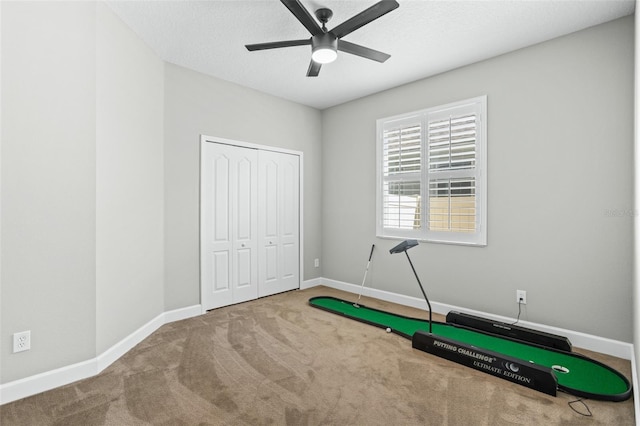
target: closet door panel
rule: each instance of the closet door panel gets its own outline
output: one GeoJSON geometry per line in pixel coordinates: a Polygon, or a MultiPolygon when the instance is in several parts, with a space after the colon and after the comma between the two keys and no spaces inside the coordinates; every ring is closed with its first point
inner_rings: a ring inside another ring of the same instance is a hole
{"type": "Polygon", "coordinates": [[[257,298],[257,151],[222,144],[208,143],[202,145],[202,173],[201,202],[203,203],[201,225],[203,227],[201,244],[202,302],[204,309],[210,309],[257,298]]]}
{"type": "Polygon", "coordinates": [[[259,297],[270,295],[278,292],[279,261],[278,238],[278,198],[279,194],[278,183],[279,165],[273,153],[260,151],[259,156],[259,190],[258,194],[259,200],[259,245],[260,249],[259,258],[259,297]]]}
{"type": "Polygon", "coordinates": [[[206,197],[202,197],[203,207],[202,223],[203,231],[202,255],[203,259],[201,268],[203,293],[203,301],[207,309],[232,303],[231,276],[232,243],[231,238],[232,227],[230,217],[231,202],[230,195],[231,159],[223,152],[215,151],[213,144],[203,145],[203,165],[202,190],[206,197]]]}
{"type": "Polygon", "coordinates": [[[233,232],[233,245],[234,255],[233,260],[234,270],[232,283],[233,287],[233,304],[258,298],[257,263],[257,216],[258,212],[257,197],[257,188],[258,156],[256,150],[237,147],[233,147],[235,151],[235,178],[232,184],[232,216],[234,221],[233,232]]]}
{"type": "Polygon", "coordinates": [[[299,207],[299,157],[295,155],[285,154],[280,154],[280,161],[281,177],[280,181],[281,195],[279,201],[280,210],[279,219],[281,224],[279,237],[280,251],[280,266],[279,287],[280,291],[284,291],[299,288],[300,277],[299,270],[299,254],[300,250],[299,239],[299,218],[300,214],[299,207]]]}
{"type": "Polygon", "coordinates": [[[259,293],[261,297],[285,291],[299,287],[299,175],[298,156],[268,151],[259,151],[259,245],[260,249],[259,264],[259,293]]]}

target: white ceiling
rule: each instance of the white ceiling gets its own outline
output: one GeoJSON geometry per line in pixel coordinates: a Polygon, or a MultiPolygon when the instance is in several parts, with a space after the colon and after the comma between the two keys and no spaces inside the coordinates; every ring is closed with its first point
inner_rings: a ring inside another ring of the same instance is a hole
{"type": "MultiPolygon", "coordinates": [[[[162,58],[169,62],[302,104],[322,109],[495,56],[634,13],[635,0],[596,0],[510,1],[479,0],[471,1],[399,0],[399,8],[346,36],[345,40],[388,53],[392,56],[386,63],[380,63],[341,52],[335,62],[323,66],[318,77],[306,77],[311,51],[309,45],[252,52],[247,51],[243,45],[263,42],[309,38],[310,34],[279,0],[139,1],[107,1],[108,5],[162,58]]],[[[335,14],[326,27],[332,28],[377,2],[377,0],[301,0],[310,13],[321,7],[331,8],[335,14]]]]}

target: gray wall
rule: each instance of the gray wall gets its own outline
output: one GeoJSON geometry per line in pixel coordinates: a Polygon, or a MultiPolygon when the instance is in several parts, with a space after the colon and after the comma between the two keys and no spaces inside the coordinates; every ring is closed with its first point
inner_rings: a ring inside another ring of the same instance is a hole
{"type": "Polygon", "coordinates": [[[164,63],[104,4],[98,3],[96,62],[97,60],[96,185],[96,317],[97,354],[101,353],[164,311],[164,230],[163,129],[164,63]]]}
{"type": "Polygon", "coordinates": [[[0,338],[2,342],[0,381],[5,382],[95,357],[95,260],[96,238],[95,231],[96,171],[95,148],[95,6],[91,4],[45,3],[2,3],[2,35],[2,168],[2,230],[1,285],[2,297],[0,338]],[[32,350],[12,355],[12,333],[31,329],[32,350]]]}
{"type": "Polygon", "coordinates": [[[523,319],[629,342],[632,341],[632,215],[626,214],[633,206],[633,16],[619,20],[371,96],[323,111],[323,277],[356,284],[360,283],[371,243],[378,244],[370,273],[373,287],[420,298],[420,292],[404,256],[389,256],[388,249],[398,241],[375,239],[376,155],[375,119],[486,94],[488,98],[488,247],[482,248],[424,243],[410,253],[432,300],[509,317],[517,316],[516,289],[527,290],[528,301],[523,319]]]}
{"type": "Polygon", "coordinates": [[[173,65],[167,63],[165,73],[165,309],[169,310],[199,303],[200,296],[199,255],[199,180],[200,134],[295,150],[303,151],[304,219],[304,280],[320,277],[321,268],[314,268],[313,260],[321,255],[321,149],[321,115],[319,111],[173,65]]]}
{"type": "Polygon", "coordinates": [[[163,81],[164,65],[103,3],[85,2],[2,3],[2,188],[1,325],[0,382],[4,383],[92,359],[164,311],[163,252],[163,81]],[[12,354],[12,333],[31,329],[32,350],[16,354],[12,354]]]}

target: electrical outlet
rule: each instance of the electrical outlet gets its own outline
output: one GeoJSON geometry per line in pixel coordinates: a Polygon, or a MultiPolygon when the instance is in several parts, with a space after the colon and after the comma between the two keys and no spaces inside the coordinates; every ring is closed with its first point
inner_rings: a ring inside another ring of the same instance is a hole
{"type": "Polygon", "coordinates": [[[317,257],[314,262],[314,265],[317,269],[319,266],[319,260],[317,257]]]}
{"type": "Polygon", "coordinates": [[[517,293],[516,302],[519,303],[526,304],[527,302],[526,295],[526,291],[522,290],[517,290],[516,295],[517,293]]]}
{"type": "Polygon", "coordinates": [[[31,342],[30,331],[22,331],[24,332],[14,333],[13,336],[13,353],[15,353],[30,350],[31,342]]]}

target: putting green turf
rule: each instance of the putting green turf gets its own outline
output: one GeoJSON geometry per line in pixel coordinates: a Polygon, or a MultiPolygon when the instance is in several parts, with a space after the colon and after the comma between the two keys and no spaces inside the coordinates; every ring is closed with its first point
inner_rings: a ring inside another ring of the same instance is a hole
{"type": "MultiPolygon", "coordinates": [[[[599,362],[575,353],[559,351],[523,343],[439,322],[432,322],[433,334],[506,355],[549,368],[560,366],[568,369],[566,373],[552,370],[557,379],[559,389],[576,395],[606,400],[619,401],[628,399],[632,393],[629,381],[619,372],[599,362]]],[[[410,339],[417,330],[428,331],[429,325],[427,320],[406,317],[362,306],[356,307],[350,302],[331,297],[314,297],[308,301],[313,306],[382,328],[390,328],[397,334],[410,339]]]]}

